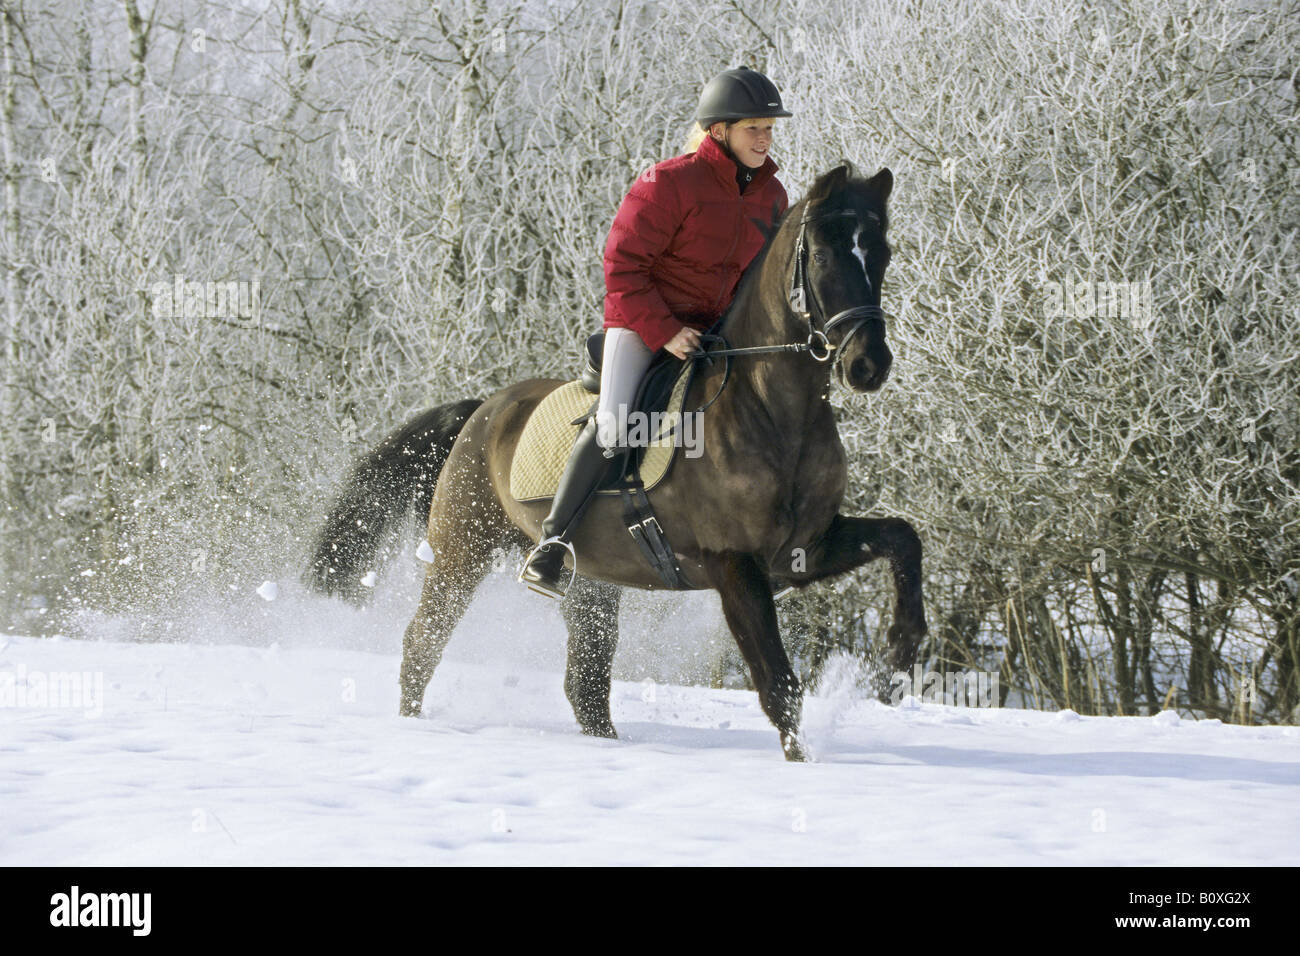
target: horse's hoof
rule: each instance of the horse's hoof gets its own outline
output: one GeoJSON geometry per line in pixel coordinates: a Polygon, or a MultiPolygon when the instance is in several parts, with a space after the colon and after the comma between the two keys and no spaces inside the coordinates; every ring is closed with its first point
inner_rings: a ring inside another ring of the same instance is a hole
{"type": "Polygon", "coordinates": [[[893,690],[895,685],[891,682],[887,682],[882,678],[874,678],[870,684],[871,691],[875,699],[882,704],[889,705],[895,704],[893,690]]]}
{"type": "Polygon", "coordinates": [[[784,753],[787,761],[794,762],[809,762],[810,758],[801,741],[795,736],[793,735],[783,738],[782,744],[784,753]]]}
{"type": "Polygon", "coordinates": [[[581,726],[582,733],[589,736],[610,739],[618,739],[617,732],[612,724],[607,724],[603,725],[581,726]]]}
{"type": "Polygon", "coordinates": [[[896,622],[889,627],[886,640],[891,652],[888,656],[890,665],[895,672],[909,673],[915,663],[920,646],[926,630],[912,625],[896,622]]]}

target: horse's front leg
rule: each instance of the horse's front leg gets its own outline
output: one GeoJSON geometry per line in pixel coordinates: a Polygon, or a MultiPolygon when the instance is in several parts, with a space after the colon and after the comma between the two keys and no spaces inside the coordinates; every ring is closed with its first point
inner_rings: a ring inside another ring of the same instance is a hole
{"type": "Polygon", "coordinates": [[[789,661],[780,638],[778,622],[767,570],[754,556],[736,552],[704,552],[704,563],[709,584],[720,593],[726,621],[748,666],[763,709],[780,733],[783,750],[788,760],[801,762],[806,756],[798,735],[802,701],[800,683],[789,661]]]}
{"type": "Polygon", "coordinates": [[[888,631],[889,665],[894,671],[910,671],[915,662],[920,645],[928,630],[922,596],[922,545],[918,535],[909,522],[899,518],[867,518],[836,515],[825,533],[804,553],[797,551],[789,556],[790,571],[777,566],[772,569],[778,579],[799,586],[844,573],[881,557],[889,560],[895,587],[895,606],[894,621],[888,631]]]}

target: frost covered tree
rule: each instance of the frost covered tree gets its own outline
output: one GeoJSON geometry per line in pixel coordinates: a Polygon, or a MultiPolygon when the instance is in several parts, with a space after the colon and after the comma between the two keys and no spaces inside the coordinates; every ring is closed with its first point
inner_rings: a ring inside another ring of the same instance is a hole
{"type": "MultiPolygon", "coordinates": [[[[348,456],[416,409],[534,376],[572,373],[581,339],[601,322],[601,249],[616,206],[635,175],[680,150],[701,83],[718,70],[744,62],[774,77],[796,116],[778,124],[774,154],[792,198],[840,158],[894,169],[893,260],[884,291],[897,367],[882,394],[835,398],[852,464],[851,510],[904,514],[921,529],[928,551],[932,667],[997,670],[1009,703],[1124,714],[1174,705],[1228,719],[1295,719],[1298,647],[1296,275],[1296,6],[1292,3],[1108,0],[709,2],[387,1],[354,7],[288,0],[256,5],[128,0],[5,1],[0,129],[5,164],[0,459],[4,490],[1,592],[9,627],[40,629],[39,605],[129,607],[249,580],[255,563],[298,561],[301,533],[348,456]]],[[[888,590],[871,570],[782,607],[795,655],[813,676],[837,649],[869,661],[887,618],[888,590]]]]}

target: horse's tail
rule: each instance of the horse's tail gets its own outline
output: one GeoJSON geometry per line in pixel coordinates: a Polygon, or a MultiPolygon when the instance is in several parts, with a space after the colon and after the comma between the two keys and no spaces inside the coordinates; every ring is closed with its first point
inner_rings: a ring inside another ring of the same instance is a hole
{"type": "Polygon", "coordinates": [[[469,399],[428,409],[401,426],[355,464],[316,539],[312,558],[303,579],[311,589],[359,602],[368,589],[361,586],[358,575],[372,563],[390,529],[408,515],[413,504],[427,517],[440,471],[463,425],[484,400],[469,399]]]}

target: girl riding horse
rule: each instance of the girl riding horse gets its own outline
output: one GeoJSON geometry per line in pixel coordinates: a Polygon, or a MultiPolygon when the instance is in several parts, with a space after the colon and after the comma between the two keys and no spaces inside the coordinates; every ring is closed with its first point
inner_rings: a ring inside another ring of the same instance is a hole
{"type": "Polygon", "coordinates": [[[617,447],[623,446],[626,437],[619,433],[620,406],[631,406],[640,380],[660,348],[683,360],[700,346],[699,334],[722,316],[734,297],[742,273],[762,247],[765,238],[754,222],[775,223],[788,207],[787,193],[775,176],[779,167],[769,156],[774,118],[793,115],[783,108],[776,86],[763,74],[743,67],[717,74],[704,88],[695,115],[696,125],[683,155],[659,163],[635,181],[616,213],[605,249],[605,333],[598,410],[575,441],[537,545],[526,557],[519,578],[536,592],[559,599],[565,594],[559,579],[569,542],[617,447]]]}
{"type": "Polygon", "coordinates": [[[604,410],[576,448],[555,504],[515,498],[509,483],[521,437],[539,405],[565,383],[549,379],[524,380],[490,394],[430,408],[405,423],[357,462],[317,536],[308,576],[313,588],[359,598],[387,535],[413,505],[427,518],[428,565],[418,607],[403,637],[399,714],[415,717],[449,640],[499,553],[540,541],[527,573],[549,582],[573,543],[583,551],[583,566],[561,607],[569,633],[564,689],[583,733],[615,738],[609,700],[622,588],[659,589],[665,581],[630,530],[624,504],[590,492],[605,463],[602,451],[626,442],[608,413],[627,402],[650,353],[697,354],[698,329],[726,309],[708,338],[710,363],[702,363],[681,401],[699,409],[706,455],[682,458],[656,489],[653,520],[687,589],[717,591],[726,621],[788,760],[807,759],[799,732],[803,688],[782,643],[774,594],[834,578],[878,559],[890,563],[896,600],[880,673],[911,672],[927,630],[922,589],[922,543],[905,519],[842,514],[850,470],[829,396],[832,375],[853,393],[881,390],[893,367],[881,292],[890,257],[888,203],[895,182],[889,168],[861,177],[847,160],[819,175],[789,211],[768,156],[769,115],[787,115],[774,89],[750,71],[735,70],[712,82],[700,106],[703,119],[715,119],[725,96],[744,100],[694,152],[668,161],[633,186],[608,241],[604,410]]]}

